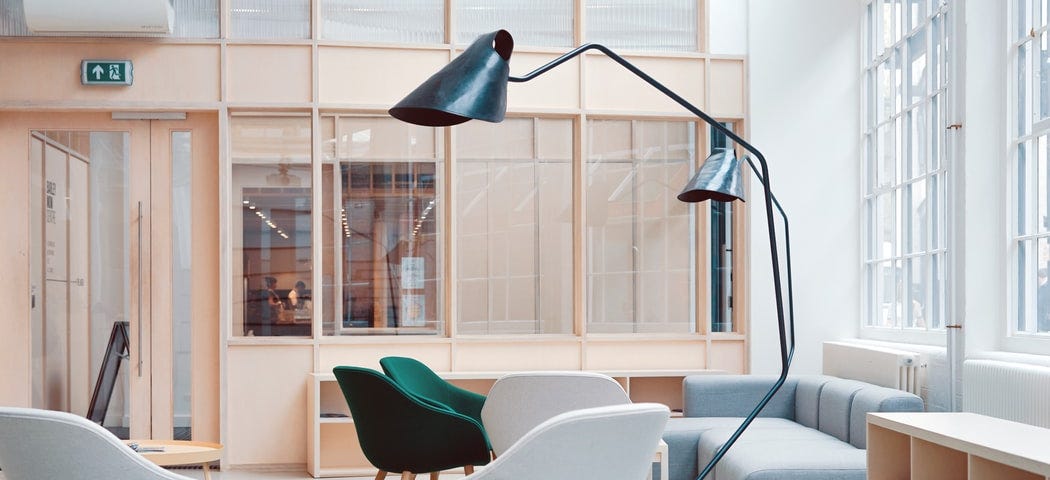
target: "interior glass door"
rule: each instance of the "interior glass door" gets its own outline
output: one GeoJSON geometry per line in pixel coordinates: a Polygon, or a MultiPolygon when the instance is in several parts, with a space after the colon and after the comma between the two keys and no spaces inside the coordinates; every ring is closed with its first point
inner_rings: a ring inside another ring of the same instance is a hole
{"type": "Polygon", "coordinates": [[[191,265],[193,249],[192,174],[193,130],[183,121],[132,120],[106,122],[97,129],[65,130],[38,129],[29,131],[31,182],[31,300],[32,407],[72,412],[98,422],[121,438],[192,439],[192,340],[193,306],[191,265]]]}

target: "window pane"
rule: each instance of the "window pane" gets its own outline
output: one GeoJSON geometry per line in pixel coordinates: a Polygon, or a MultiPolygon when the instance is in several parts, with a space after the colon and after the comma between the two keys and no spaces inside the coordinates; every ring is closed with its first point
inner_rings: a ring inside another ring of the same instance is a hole
{"type": "Polygon", "coordinates": [[[443,185],[443,137],[440,129],[412,125],[387,117],[325,117],[322,122],[323,144],[332,146],[322,168],[323,256],[324,299],[322,326],[324,335],[386,334],[393,335],[442,334],[443,328],[441,233],[439,229],[443,212],[440,202],[443,185]]]}
{"type": "Polygon", "coordinates": [[[908,209],[905,217],[908,222],[908,233],[907,250],[903,253],[918,253],[926,251],[929,245],[928,240],[931,223],[928,217],[926,184],[923,180],[907,185],[905,190],[908,202],[908,209]]]}
{"type": "Polygon", "coordinates": [[[1047,281],[1048,260],[1050,260],[1050,242],[1046,237],[1035,240],[1027,240],[1020,242],[1018,252],[1018,281],[1017,304],[1017,332],[1042,333],[1050,332],[1050,285],[1047,281]]]}
{"type": "Polygon", "coordinates": [[[892,57],[889,57],[877,66],[876,79],[878,83],[874,94],[876,97],[876,120],[881,123],[889,119],[894,114],[893,103],[893,86],[891,73],[892,63],[892,57]]]}
{"type": "Polygon", "coordinates": [[[675,199],[679,189],[687,180],[695,150],[695,128],[692,122],[636,121],[612,121],[598,120],[587,123],[589,144],[585,178],[588,308],[588,332],[690,332],[695,330],[693,285],[696,244],[689,206],[675,199]]]}
{"type": "Polygon", "coordinates": [[[230,38],[270,39],[305,39],[310,38],[310,0],[230,0],[230,38]]]}
{"type": "Polygon", "coordinates": [[[943,329],[945,325],[946,314],[945,309],[947,294],[947,285],[945,272],[947,263],[944,254],[935,254],[930,257],[931,261],[931,269],[930,286],[928,294],[928,308],[923,309],[929,320],[928,327],[932,329],[943,329]]]}
{"type": "Polygon", "coordinates": [[[907,296],[902,303],[908,307],[904,309],[905,328],[925,329],[928,325],[926,317],[927,313],[929,281],[929,271],[926,260],[928,257],[911,258],[905,262],[907,266],[907,280],[902,289],[902,294],[907,296]]]}
{"type": "Polygon", "coordinates": [[[572,173],[571,169],[573,125],[571,120],[512,118],[500,123],[470,122],[458,127],[456,192],[457,201],[458,333],[465,334],[572,333],[572,173]]]}
{"type": "Polygon", "coordinates": [[[444,28],[444,0],[321,0],[321,38],[331,40],[341,40],[363,42],[402,43],[443,43],[445,35],[444,28]]]}
{"type": "Polygon", "coordinates": [[[463,45],[473,42],[479,35],[500,29],[504,29],[512,33],[516,45],[559,47],[569,47],[573,45],[574,11],[573,3],[562,0],[505,0],[497,3],[490,0],[456,0],[455,4],[455,23],[457,27],[456,43],[463,45]]]}
{"type": "Polygon", "coordinates": [[[171,132],[171,179],[172,275],[171,279],[172,297],[172,384],[173,440],[192,440],[191,424],[192,414],[191,402],[192,348],[192,308],[194,300],[192,294],[193,281],[192,274],[193,221],[192,168],[192,142],[191,131],[171,132]]]}
{"type": "Polygon", "coordinates": [[[27,36],[31,35],[25,22],[25,18],[23,6],[23,0],[0,0],[0,36],[27,36]]]}
{"type": "Polygon", "coordinates": [[[312,269],[311,122],[309,117],[231,117],[230,124],[232,171],[231,205],[234,258],[241,259],[233,263],[234,277],[234,335],[257,336],[286,335],[311,336],[311,313],[294,308],[300,299],[309,297],[312,269]],[[295,288],[299,281],[305,283],[305,289],[295,288]]]}
{"type": "Polygon", "coordinates": [[[1018,50],[1017,61],[1017,80],[1016,89],[1017,101],[1016,105],[1017,136],[1025,136],[1031,130],[1029,110],[1029,93],[1031,90],[1031,80],[1027,72],[1028,52],[1029,48],[1029,44],[1022,44],[1018,50]]]}
{"type": "Polygon", "coordinates": [[[894,44],[895,40],[893,32],[893,26],[894,4],[893,0],[878,0],[881,4],[881,24],[882,38],[884,47],[888,47],[894,44]]]}
{"type": "Polygon", "coordinates": [[[923,23],[927,15],[926,0],[906,0],[908,8],[908,13],[910,21],[908,26],[913,29],[917,26],[923,23]]]}
{"type": "Polygon", "coordinates": [[[185,38],[219,38],[219,9],[218,0],[174,0],[173,4],[175,15],[173,36],[185,38]]]}
{"type": "Polygon", "coordinates": [[[1030,168],[1029,163],[1030,151],[1032,142],[1028,141],[1019,143],[1017,150],[1016,193],[1016,201],[1017,213],[1015,219],[1017,227],[1016,232],[1017,235],[1023,235],[1030,232],[1029,221],[1028,222],[1030,208],[1028,196],[1029,189],[1027,184],[1033,176],[1028,173],[1030,168]]]}
{"type": "Polygon", "coordinates": [[[893,86],[893,112],[898,113],[902,111],[903,105],[903,98],[906,93],[903,88],[905,83],[904,72],[905,58],[901,48],[899,47],[893,51],[893,62],[891,66],[891,71],[893,86]]]}
{"type": "Polygon", "coordinates": [[[878,308],[875,326],[882,327],[898,327],[897,319],[899,318],[899,304],[897,288],[899,273],[899,268],[897,268],[894,261],[876,263],[876,293],[878,301],[878,308]]]}
{"type": "Polygon", "coordinates": [[[693,0],[665,0],[658,2],[647,0],[585,0],[585,8],[586,42],[603,44],[614,49],[618,48],[663,51],[697,51],[697,2],[693,0]]]}
{"type": "Polygon", "coordinates": [[[1043,135],[1038,138],[1036,148],[1038,157],[1036,166],[1038,171],[1035,181],[1035,190],[1036,194],[1035,203],[1035,207],[1037,210],[1037,230],[1040,232],[1047,232],[1050,228],[1050,188],[1048,188],[1048,181],[1050,181],[1050,169],[1048,169],[1047,140],[1047,136],[1043,135]]]}
{"type": "Polygon", "coordinates": [[[891,186],[894,182],[894,164],[896,160],[894,156],[895,151],[892,130],[893,122],[881,125],[878,129],[877,136],[878,158],[875,160],[878,162],[877,181],[876,186],[880,188],[891,186]]]}
{"type": "Polygon", "coordinates": [[[891,258],[894,252],[895,222],[894,213],[893,192],[877,196],[876,231],[877,246],[876,258],[881,259],[891,258]]]}
{"type": "Polygon", "coordinates": [[[1029,31],[1028,23],[1027,19],[1028,15],[1027,9],[1030,2],[1029,0],[1014,0],[1014,7],[1015,16],[1013,26],[1014,24],[1014,34],[1016,39],[1021,39],[1027,36],[1029,31]]]}
{"type": "Polygon", "coordinates": [[[922,100],[925,96],[927,92],[927,66],[926,29],[924,26],[913,36],[909,38],[908,43],[909,67],[909,80],[908,85],[909,95],[908,104],[913,104],[922,100]]]}
{"type": "Polygon", "coordinates": [[[1044,119],[1050,117],[1050,62],[1050,45],[1048,45],[1048,35],[1045,31],[1039,38],[1038,63],[1039,67],[1037,93],[1039,99],[1038,112],[1038,119],[1044,119]]]}
{"type": "MultiPolygon", "coordinates": [[[[710,320],[710,332],[734,332],[732,295],[733,235],[733,202],[708,202],[710,225],[710,245],[709,250],[710,266],[710,299],[711,303],[710,320]]],[[[710,151],[732,147],[732,143],[725,134],[709,127],[710,151]]],[[[723,123],[723,125],[732,131],[733,123],[723,123]]]]}

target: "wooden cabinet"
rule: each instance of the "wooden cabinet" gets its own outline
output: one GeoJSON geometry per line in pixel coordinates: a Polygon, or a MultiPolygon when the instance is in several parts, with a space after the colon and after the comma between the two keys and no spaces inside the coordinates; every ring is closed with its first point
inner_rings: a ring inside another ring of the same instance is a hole
{"type": "MultiPolygon", "coordinates": [[[[314,477],[373,476],[376,472],[361,452],[353,422],[344,397],[332,373],[310,373],[307,384],[307,471],[314,477]]],[[[636,371],[607,371],[599,372],[617,379],[634,402],[652,402],[664,404],[680,413],[682,406],[682,379],[689,375],[725,373],[717,370],[640,370],[636,371]]],[[[486,395],[495,380],[507,372],[445,372],[438,375],[457,386],[486,395]]],[[[666,459],[661,458],[661,467],[666,469],[666,459]]]]}
{"type": "Polygon", "coordinates": [[[868,480],[899,480],[904,479],[927,480],[1050,480],[1050,429],[1042,428],[972,413],[869,413],[867,417],[868,480]]]}

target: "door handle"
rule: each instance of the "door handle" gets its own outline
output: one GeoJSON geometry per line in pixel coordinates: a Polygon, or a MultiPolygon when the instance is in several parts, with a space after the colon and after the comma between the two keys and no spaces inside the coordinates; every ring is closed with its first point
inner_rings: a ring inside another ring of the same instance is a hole
{"type": "Polygon", "coordinates": [[[143,262],[142,251],[142,230],[143,208],[142,202],[138,201],[137,232],[138,241],[137,246],[137,265],[138,281],[139,285],[137,289],[138,303],[138,310],[137,315],[138,319],[137,338],[137,342],[138,360],[137,364],[138,376],[142,378],[142,373],[143,359],[142,354],[143,324],[144,326],[142,311],[143,313],[142,274],[143,269],[142,266],[143,262]]]}

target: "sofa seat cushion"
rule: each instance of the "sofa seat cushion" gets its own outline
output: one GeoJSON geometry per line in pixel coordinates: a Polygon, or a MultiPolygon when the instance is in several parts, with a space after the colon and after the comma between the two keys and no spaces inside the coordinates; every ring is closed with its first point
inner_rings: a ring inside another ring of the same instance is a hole
{"type": "MultiPolygon", "coordinates": [[[[743,422],[744,418],[734,417],[702,417],[688,418],[677,417],[669,419],[662,438],[668,444],[668,472],[670,480],[692,480],[696,478],[699,472],[696,460],[698,444],[706,432],[714,430],[728,430],[732,432],[743,422]]],[[[748,430],[760,428],[768,429],[799,427],[792,421],[780,418],[756,418],[748,430]]]]}
{"type": "Polygon", "coordinates": [[[866,450],[855,448],[844,442],[830,437],[826,440],[804,440],[782,443],[768,442],[736,443],[717,466],[714,478],[720,480],[866,480],[866,450]],[[831,445],[834,441],[841,445],[831,445]]]}
{"type": "MultiPolygon", "coordinates": [[[[849,444],[817,430],[809,428],[793,422],[776,423],[770,422],[759,422],[757,418],[741,436],[731,448],[721,462],[725,462],[729,456],[734,454],[741,445],[757,444],[771,450],[778,450],[781,446],[801,442],[809,442],[810,446],[816,448],[841,449],[847,448],[856,449],[849,444]]],[[[735,431],[736,427],[728,428],[714,428],[707,430],[699,440],[695,454],[699,468],[703,468],[714,456],[717,452],[728,440],[735,431]]]]}

